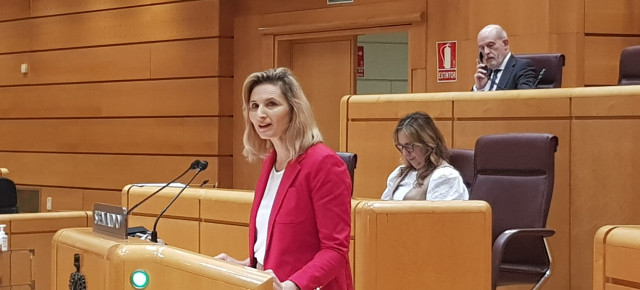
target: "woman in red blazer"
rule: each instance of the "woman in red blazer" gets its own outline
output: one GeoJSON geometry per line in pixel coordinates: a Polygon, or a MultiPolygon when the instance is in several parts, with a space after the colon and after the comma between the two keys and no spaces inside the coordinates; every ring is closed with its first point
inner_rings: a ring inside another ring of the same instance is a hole
{"type": "Polygon", "coordinates": [[[274,275],[274,289],[353,289],[348,256],[351,224],[351,179],[345,164],[331,149],[324,145],[309,104],[301,88],[289,70],[284,68],[278,68],[252,74],[245,81],[243,91],[243,113],[246,126],[244,136],[244,155],[251,161],[262,157],[262,170],[256,186],[249,227],[250,246],[248,259],[240,261],[221,253],[217,258],[268,271],[274,275]]]}

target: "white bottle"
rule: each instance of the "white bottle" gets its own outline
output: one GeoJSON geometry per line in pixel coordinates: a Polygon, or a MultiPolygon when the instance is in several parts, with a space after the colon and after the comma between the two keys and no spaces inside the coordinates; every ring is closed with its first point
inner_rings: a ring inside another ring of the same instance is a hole
{"type": "Polygon", "coordinates": [[[5,224],[1,224],[0,227],[0,251],[4,252],[7,251],[8,251],[9,245],[8,246],[9,241],[8,240],[8,236],[5,232],[4,229],[6,226],[5,224]]]}

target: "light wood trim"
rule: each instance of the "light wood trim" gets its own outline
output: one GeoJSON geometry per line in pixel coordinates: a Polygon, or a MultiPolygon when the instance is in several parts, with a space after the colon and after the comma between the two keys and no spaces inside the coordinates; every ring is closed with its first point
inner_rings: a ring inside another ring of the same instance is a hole
{"type": "MultiPolygon", "coordinates": [[[[182,192],[180,196],[165,214],[168,217],[179,217],[185,219],[190,219],[195,220],[199,219],[201,215],[200,208],[200,200],[202,197],[202,190],[191,187],[185,189],[177,187],[166,187],[133,211],[132,215],[137,215],[144,214],[154,216],[160,213],[181,190],[182,192]]],[[[158,186],[147,186],[143,185],[128,185],[123,188],[122,193],[122,198],[123,206],[130,208],[161,188],[158,186]]]]}
{"type": "Polygon", "coordinates": [[[174,0],[145,0],[137,1],[134,3],[128,1],[112,0],[93,1],[73,0],[58,0],[54,1],[46,0],[31,0],[31,8],[33,16],[47,16],[59,14],[63,14],[86,11],[103,10],[108,9],[139,6],[157,3],[174,2],[174,0]]]}
{"type": "Polygon", "coordinates": [[[152,278],[151,282],[159,288],[174,289],[184,288],[193,289],[209,288],[218,289],[259,289],[264,290],[273,288],[272,276],[264,272],[220,261],[204,255],[172,246],[153,244],[147,241],[134,241],[136,239],[120,240],[92,233],[88,227],[79,229],[64,229],[60,231],[53,237],[52,246],[52,289],[66,289],[68,285],[68,261],[72,260],[73,253],[79,253],[84,257],[83,271],[86,275],[101,283],[95,283],[94,289],[121,289],[127,282],[132,271],[139,268],[144,268],[152,278]],[[66,286],[63,280],[67,281],[66,286]]]}
{"type": "MultiPolygon", "coordinates": [[[[121,195],[120,191],[112,190],[114,191],[98,190],[83,190],[82,207],[83,210],[93,210],[94,203],[103,203],[113,205],[121,205],[121,195]]],[[[41,206],[41,210],[42,209],[46,208],[41,206]]]]}
{"type": "Polygon", "coordinates": [[[411,5],[399,5],[389,2],[385,2],[368,5],[350,6],[335,7],[319,10],[286,12],[269,14],[265,14],[263,26],[259,30],[265,34],[286,34],[335,30],[385,26],[396,25],[405,25],[424,21],[425,15],[424,11],[416,11],[411,5]],[[359,15],[355,19],[354,15],[359,15]]]}
{"type": "Polygon", "coordinates": [[[181,79],[142,81],[57,85],[45,85],[14,87],[0,87],[0,93],[5,104],[12,104],[8,106],[0,106],[0,117],[5,118],[30,118],[107,117],[200,116],[232,115],[231,103],[233,99],[225,97],[233,94],[232,78],[202,78],[200,79],[181,79]]]}
{"type": "Polygon", "coordinates": [[[572,115],[577,117],[613,116],[636,116],[640,115],[640,92],[632,86],[619,86],[609,90],[615,90],[615,93],[605,98],[596,95],[593,90],[586,89],[577,91],[580,94],[575,94],[572,99],[571,106],[572,115]]]}
{"type": "MultiPolygon", "coordinates": [[[[166,243],[185,250],[196,252],[200,252],[199,229],[199,222],[196,220],[189,220],[181,218],[175,218],[175,216],[165,214],[158,222],[156,230],[157,230],[158,238],[162,240],[166,243]]],[[[151,231],[162,208],[161,207],[158,211],[149,216],[141,216],[133,215],[129,216],[129,226],[143,226],[151,231]]],[[[176,201],[176,205],[182,197],[176,201]]],[[[169,210],[173,210],[172,206],[169,210]]]]}
{"type": "Polygon", "coordinates": [[[490,289],[491,281],[491,208],[483,201],[446,201],[442,202],[406,201],[400,203],[391,201],[369,201],[361,203],[356,207],[355,256],[355,268],[354,278],[357,289],[490,289]],[[406,265],[411,265],[418,271],[407,276],[406,265]],[[416,229],[429,229],[426,231],[416,231],[416,229]]]}
{"type": "Polygon", "coordinates": [[[89,210],[93,210],[93,204],[91,204],[86,208],[84,204],[84,193],[83,189],[54,187],[40,187],[40,212],[46,212],[50,211],[53,212],[74,210],[72,211],[89,210]],[[47,210],[47,199],[50,199],[51,206],[51,210],[47,210]]]}
{"type": "MultiPolygon", "coordinates": [[[[30,41],[28,36],[31,30],[31,27],[28,22],[24,21],[10,21],[8,22],[0,22],[0,35],[4,35],[3,36],[4,41],[0,42],[0,53],[28,51],[30,46],[29,41],[30,41]]],[[[19,66],[13,66],[13,67],[17,73],[19,70],[19,66]]],[[[26,56],[22,56],[23,60],[26,56]]],[[[16,17],[21,17],[17,15],[16,17]]],[[[25,3],[29,2],[22,2],[25,3]]]]}
{"type": "Polygon", "coordinates": [[[637,262],[640,258],[640,243],[638,243],[640,236],[640,226],[636,225],[627,225],[623,226],[602,226],[596,233],[594,237],[594,271],[593,290],[616,289],[640,289],[640,280],[638,277],[638,267],[637,262]]]}
{"type": "Polygon", "coordinates": [[[485,117],[494,118],[498,117],[503,118],[507,118],[511,117],[516,118],[534,118],[536,119],[548,117],[570,117],[570,107],[571,103],[569,98],[554,98],[552,99],[521,99],[507,100],[503,99],[497,100],[475,100],[477,101],[466,100],[454,101],[456,110],[456,118],[481,118],[485,117]]]}
{"type": "Polygon", "coordinates": [[[202,220],[209,221],[223,221],[236,224],[240,224],[248,227],[250,214],[254,196],[254,191],[236,190],[215,189],[211,190],[203,191],[201,198],[200,211],[202,220]]]}
{"type": "Polygon", "coordinates": [[[584,0],[585,33],[620,34],[629,34],[636,35],[640,34],[640,22],[637,15],[640,15],[640,7],[637,3],[624,0],[611,0],[606,2],[595,0],[584,0]]]}
{"type": "MultiPolygon", "coordinates": [[[[11,284],[28,284],[35,280],[36,289],[44,288],[48,289],[51,279],[51,241],[56,231],[64,228],[77,227],[87,227],[90,213],[83,211],[74,211],[72,212],[7,214],[0,215],[0,223],[8,226],[5,230],[9,236],[10,242],[10,250],[16,250],[11,253],[1,253],[0,258],[0,277],[4,286],[11,284]]],[[[14,289],[19,289],[17,285],[14,289]]]]}
{"type": "Polygon", "coordinates": [[[0,55],[0,77],[0,85],[69,83],[107,81],[120,80],[145,80],[153,77],[172,78],[198,76],[202,77],[231,76],[229,72],[230,64],[220,65],[218,53],[211,53],[219,51],[219,42],[224,42],[224,57],[229,58],[230,39],[204,39],[172,42],[168,43],[143,44],[40,52],[24,55],[18,54],[0,55]],[[24,75],[20,73],[19,68],[22,63],[28,63],[30,68],[29,74],[24,75]],[[181,66],[173,65],[177,63],[181,66]]]}
{"type": "Polygon", "coordinates": [[[241,225],[221,223],[205,222],[200,222],[200,253],[211,256],[215,256],[221,253],[226,253],[231,256],[240,259],[244,259],[248,256],[249,242],[249,227],[241,225]]]}
{"type": "Polygon", "coordinates": [[[11,176],[19,185],[64,187],[106,190],[120,190],[123,185],[144,182],[166,182],[174,178],[189,166],[194,159],[206,160],[210,163],[208,169],[204,171],[194,180],[192,184],[200,184],[208,178],[213,185],[218,181],[220,186],[230,186],[231,181],[220,179],[218,175],[219,170],[218,163],[220,159],[231,159],[231,157],[187,156],[162,156],[91,154],[32,153],[10,153],[0,152],[0,158],[12,171],[11,176]]]}
{"type": "Polygon", "coordinates": [[[147,42],[219,36],[219,14],[217,1],[184,1],[159,5],[155,5],[80,13],[67,14],[50,17],[36,18],[28,20],[32,28],[30,37],[32,50],[43,50],[64,48],[147,42]]]}
{"type": "Polygon", "coordinates": [[[409,30],[412,26],[408,25],[398,25],[396,26],[375,27],[371,28],[358,28],[343,30],[330,31],[310,32],[306,32],[274,35],[275,40],[279,41],[288,40],[293,40],[316,39],[321,38],[326,39],[332,37],[340,37],[357,35],[368,34],[383,33],[400,32],[409,30]]]}
{"type": "Polygon", "coordinates": [[[619,74],[619,66],[620,54],[625,47],[640,44],[640,37],[636,36],[604,36],[586,36],[584,39],[584,58],[585,60],[584,65],[585,85],[617,85],[619,74]]]}
{"type": "MultiPolygon", "coordinates": [[[[16,0],[6,0],[2,2],[2,9],[0,9],[0,21],[21,18],[25,18],[29,16],[30,5],[30,1],[16,0]]],[[[5,34],[0,34],[1,36],[5,34]]]]}
{"type": "Polygon", "coordinates": [[[349,107],[349,121],[358,120],[394,119],[396,121],[408,113],[418,110],[428,111],[429,115],[434,118],[443,119],[452,118],[452,108],[453,104],[452,100],[455,93],[448,93],[444,94],[430,94],[429,98],[432,102],[424,102],[420,95],[412,94],[376,95],[362,95],[352,96],[349,100],[348,109],[349,107]]]}
{"type": "Polygon", "coordinates": [[[341,98],[340,103],[340,139],[339,150],[341,151],[348,152],[348,146],[347,141],[348,131],[349,109],[348,110],[350,94],[341,98]]]}
{"type": "MultiPolygon", "coordinates": [[[[28,62],[31,68],[27,79],[30,84],[51,83],[80,82],[135,79],[149,79],[150,44],[137,45],[110,47],[105,47],[32,53],[28,56],[28,62]]],[[[16,70],[12,77],[4,80],[2,84],[12,84],[17,83],[16,77],[20,79],[24,77],[16,70]]]]}
{"type": "Polygon", "coordinates": [[[227,77],[233,76],[232,63],[233,57],[233,39],[227,38],[218,38],[214,39],[208,39],[159,43],[151,45],[151,63],[150,78],[166,78],[179,76],[184,77],[221,76],[227,77]]]}
{"type": "Polygon", "coordinates": [[[411,91],[412,92],[420,93],[421,92],[426,92],[427,90],[426,84],[425,80],[427,79],[427,73],[425,69],[411,69],[410,74],[409,84],[408,84],[411,91]]]}
{"type": "Polygon", "coordinates": [[[56,119],[34,120],[5,120],[0,123],[0,134],[7,140],[0,147],[1,151],[34,151],[38,152],[140,154],[160,154],[231,155],[232,151],[220,152],[218,145],[231,136],[231,131],[219,137],[218,129],[221,125],[221,118],[211,117],[195,117],[191,118],[133,118],[111,119],[56,119]],[[24,136],[37,136],[39,142],[35,142],[24,136]],[[200,142],[185,142],[185,140],[197,140],[200,142]]]}
{"type": "Polygon", "coordinates": [[[605,284],[606,280],[605,273],[605,262],[606,256],[605,245],[607,237],[610,231],[618,227],[616,226],[604,226],[599,228],[594,237],[593,276],[593,290],[605,290],[605,284]]]}

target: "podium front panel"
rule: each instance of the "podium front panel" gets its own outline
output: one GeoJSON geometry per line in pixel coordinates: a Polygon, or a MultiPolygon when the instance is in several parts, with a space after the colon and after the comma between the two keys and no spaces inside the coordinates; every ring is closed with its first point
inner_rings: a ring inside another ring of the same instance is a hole
{"type": "Polygon", "coordinates": [[[138,269],[147,273],[149,284],[147,289],[272,289],[272,279],[270,275],[264,272],[251,268],[234,265],[203,255],[175,247],[157,244],[137,239],[122,240],[93,233],[90,228],[62,229],[54,236],[53,247],[54,251],[52,272],[55,280],[51,287],[55,290],[68,289],[68,276],[74,272],[73,259],[74,254],[81,254],[81,272],[86,278],[88,289],[97,290],[110,290],[133,289],[130,280],[131,274],[138,269]]]}

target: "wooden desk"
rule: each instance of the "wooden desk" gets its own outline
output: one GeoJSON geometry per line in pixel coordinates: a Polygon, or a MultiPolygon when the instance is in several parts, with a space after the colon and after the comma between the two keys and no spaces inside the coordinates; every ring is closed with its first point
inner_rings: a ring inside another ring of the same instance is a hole
{"type": "MultiPolygon", "coordinates": [[[[18,285],[33,284],[36,289],[49,289],[50,282],[51,246],[52,237],[60,229],[72,227],[87,227],[89,218],[93,216],[89,212],[81,211],[68,212],[29,213],[17,214],[8,214],[0,215],[0,224],[7,224],[5,231],[8,233],[11,253],[0,253],[0,287],[8,285],[18,285]]],[[[17,287],[13,289],[26,289],[17,287]]]]}
{"type": "Polygon", "coordinates": [[[614,226],[610,225],[601,227],[594,236],[593,279],[593,290],[623,290],[640,289],[640,225],[614,226]]]}
{"type": "MultiPolygon", "coordinates": [[[[403,202],[366,199],[352,199],[352,222],[350,259],[355,289],[489,289],[491,281],[491,210],[488,204],[482,201],[411,201],[403,202]]],[[[172,245],[187,245],[201,253],[210,256],[225,252],[243,260],[248,254],[248,226],[250,210],[254,192],[243,190],[188,188],[158,224],[158,236],[172,245]]],[[[162,192],[134,211],[130,217],[130,226],[143,225],[151,230],[154,219],[179,189],[173,188],[162,192]]],[[[128,186],[123,189],[123,205],[129,207],[155,191],[158,187],[134,187],[128,186]]]]}
{"type": "Polygon", "coordinates": [[[52,246],[52,280],[51,289],[56,290],[69,289],[69,275],[76,271],[74,264],[74,254],[80,254],[81,266],[80,272],[84,274],[89,289],[98,290],[109,290],[132,289],[130,278],[133,272],[137,270],[143,270],[147,273],[149,278],[148,289],[273,289],[273,282],[270,274],[250,268],[234,265],[182,249],[170,246],[156,244],[138,239],[118,239],[94,233],[91,228],[78,228],[74,229],[64,229],[57,232],[53,239],[52,246]]]}
{"type": "Polygon", "coordinates": [[[548,227],[557,231],[548,241],[553,261],[551,276],[542,289],[579,290],[591,288],[593,237],[599,227],[609,224],[640,224],[640,216],[636,213],[640,202],[640,181],[636,174],[640,158],[638,147],[640,143],[640,86],[600,87],[505,91],[479,93],[457,92],[347,96],[342,99],[340,151],[358,153],[358,167],[355,173],[354,198],[379,198],[386,185],[387,177],[398,164],[401,156],[394,147],[391,134],[398,120],[407,114],[416,111],[423,111],[431,115],[450,148],[474,149],[476,139],[482,135],[517,132],[546,132],[558,136],[559,144],[555,162],[555,179],[554,192],[548,219],[548,227]]]}

